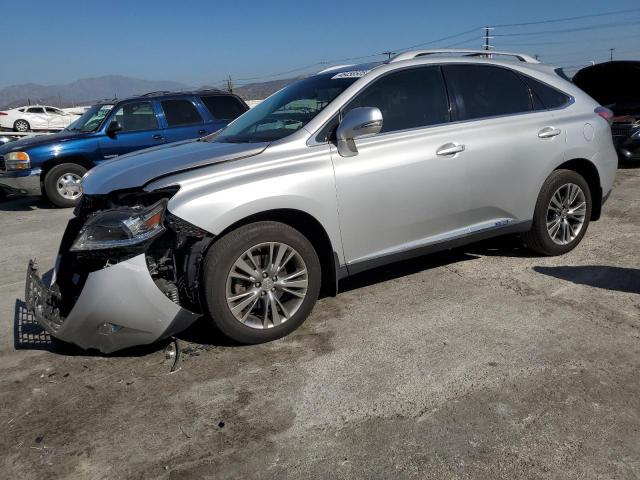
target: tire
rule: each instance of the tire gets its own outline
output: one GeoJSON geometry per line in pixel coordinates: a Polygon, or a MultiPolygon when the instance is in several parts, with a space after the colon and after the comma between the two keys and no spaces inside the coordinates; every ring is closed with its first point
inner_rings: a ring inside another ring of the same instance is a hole
{"type": "Polygon", "coordinates": [[[65,163],[53,167],[46,175],[44,179],[44,195],[55,205],[63,208],[72,207],[76,205],[81,195],[80,191],[75,191],[76,188],[72,181],[79,181],[86,172],[88,170],[79,164],[71,163],[65,163]]]}
{"type": "Polygon", "coordinates": [[[26,132],[30,131],[31,128],[29,123],[28,122],[28,121],[21,119],[19,119],[14,122],[13,128],[15,132],[26,132]]]}
{"type": "Polygon", "coordinates": [[[538,196],[531,230],[523,235],[523,240],[526,246],[537,253],[547,256],[561,255],[570,251],[578,245],[587,231],[592,211],[592,198],[589,186],[585,179],[575,171],[567,170],[556,170],[546,179],[538,196]],[[575,200],[567,206],[564,202],[557,203],[559,199],[572,197],[575,193],[575,200]],[[584,202],[584,207],[577,207],[584,202]],[[583,217],[580,225],[579,217],[583,217]],[[577,192],[576,187],[580,190],[581,194],[577,192]],[[552,205],[552,196],[555,200],[552,205]]]}
{"type": "Polygon", "coordinates": [[[302,324],[310,314],[318,298],[321,281],[321,268],[317,253],[307,238],[297,230],[285,224],[272,221],[262,221],[243,226],[225,235],[214,243],[204,259],[203,272],[203,296],[205,313],[220,332],[227,337],[241,344],[258,344],[286,336],[302,324]],[[243,257],[246,261],[245,267],[251,262],[245,255],[248,251],[252,253],[260,270],[250,276],[257,282],[232,277],[231,274],[244,276],[246,271],[238,268],[237,264],[243,257]],[[282,270],[273,277],[269,274],[266,278],[259,278],[264,267],[272,273],[277,269],[270,267],[277,263],[282,245],[294,250],[295,254],[286,263],[290,250],[282,252],[280,264],[284,264],[282,270]],[[295,276],[297,284],[307,283],[304,298],[299,297],[303,287],[289,287],[289,291],[295,290],[295,296],[277,286],[289,276],[295,276]],[[246,298],[251,302],[246,310],[240,309],[234,314],[231,308],[237,308],[246,298]],[[239,296],[243,300],[227,301],[239,296]],[[238,318],[244,315],[248,315],[243,321],[238,318]],[[265,327],[265,308],[267,315],[265,327]],[[267,261],[270,256],[274,261],[267,261]],[[306,270],[303,274],[297,273],[306,270]]]}

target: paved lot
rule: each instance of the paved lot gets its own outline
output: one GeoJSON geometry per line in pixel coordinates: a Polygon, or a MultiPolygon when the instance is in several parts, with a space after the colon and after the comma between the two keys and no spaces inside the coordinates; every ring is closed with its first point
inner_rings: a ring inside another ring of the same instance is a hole
{"type": "Polygon", "coordinates": [[[640,169],[620,169],[616,188],[601,220],[591,225],[583,243],[570,254],[559,258],[538,258],[521,249],[514,239],[501,239],[367,273],[345,283],[339,297],[322,299],[307,323],[289,338],[256,347],[227,346],[200,324],[182,335],[183,353],[180,370],[171,374],[160,345],[114,357],[97,356],[53,343],[22,314],[24,268],[29,258],[37,255],[43,265],[51,265],[69,211],[54,210],[28,198],[0,203],[1,278],[0,294],[0,478],[421,478],[559,478],[640,478],[640,169]]]}

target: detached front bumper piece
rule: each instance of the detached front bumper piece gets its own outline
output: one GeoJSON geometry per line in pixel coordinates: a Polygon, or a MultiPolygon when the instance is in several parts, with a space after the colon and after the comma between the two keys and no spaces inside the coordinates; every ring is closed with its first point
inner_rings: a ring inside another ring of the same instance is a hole
{"type": "Polygon", "coordinates": [[[59,315],[64,301],[54,287],[48,288],[40,277],[33,261],[28,264],[25,295],[27,308],[47,332],[58,339],[75,344],[84,349],[97,349],[104,353],[109,353],[136,345],[149,344],[183,330],[200,316],[185,309],[172,301],[160,291],[149,274],[144,253],[129,259],[90,273],[78,298],[66,317],[59,315]]]}

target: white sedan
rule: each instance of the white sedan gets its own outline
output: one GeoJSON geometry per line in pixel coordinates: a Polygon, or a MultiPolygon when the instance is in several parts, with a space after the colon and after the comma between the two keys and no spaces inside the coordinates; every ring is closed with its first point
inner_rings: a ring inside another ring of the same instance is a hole
{"type": "Polygon", "coordinates": [[[62,130],[79,118],[79,115],[70,114],[60,109],[49,106],[32,105],[4,111],[0,111],[0,128],[9,129],[19,132],[26,132],[32,130],[62,130]]]}

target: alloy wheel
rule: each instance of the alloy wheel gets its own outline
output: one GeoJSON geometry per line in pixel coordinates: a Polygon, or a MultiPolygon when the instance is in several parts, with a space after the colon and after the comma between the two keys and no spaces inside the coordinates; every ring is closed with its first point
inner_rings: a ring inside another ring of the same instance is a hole
{"type": "Polygon", "coordinates": [[[293,247],[281,242],[264,242],[249,248],[236,260],[227,276],[226,287],[226,296],[227,304],[231,312],[238,321],[251,328],[261,329],[277,327],[291,318],[298,310],[306,297],[309,279],[306,265],[301,255],[293,247]]]}
{"type": "Polygon", "coordinates": [[[568,183],[559,187],[551,197],[547,210],[546,220],[547,230],[552,241],[559,245],[566,245],[570,243],[578,236],[584,225],[587,207],[584,192],[579,186],[573,183],[568,183]]]}

